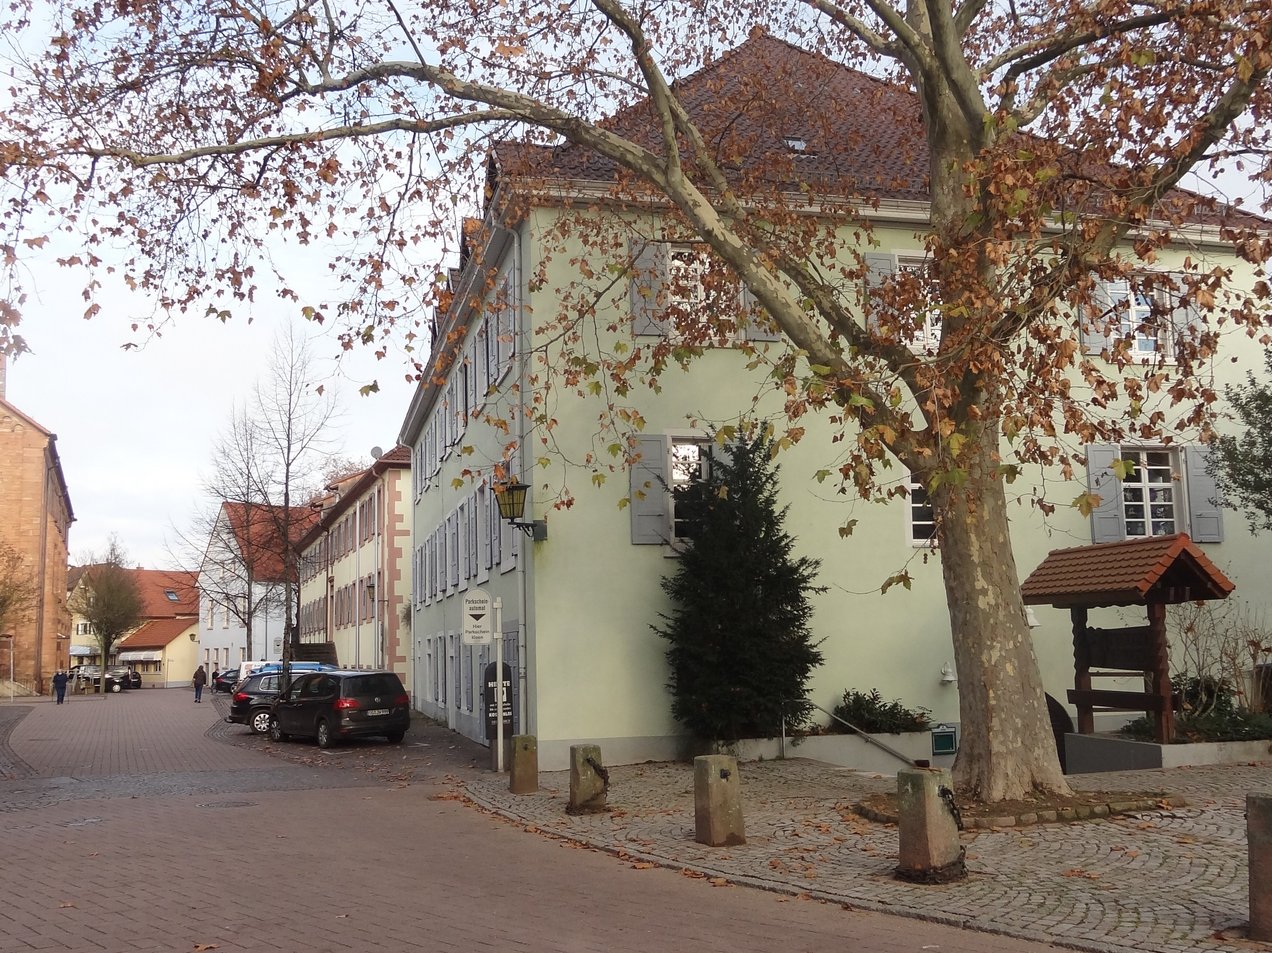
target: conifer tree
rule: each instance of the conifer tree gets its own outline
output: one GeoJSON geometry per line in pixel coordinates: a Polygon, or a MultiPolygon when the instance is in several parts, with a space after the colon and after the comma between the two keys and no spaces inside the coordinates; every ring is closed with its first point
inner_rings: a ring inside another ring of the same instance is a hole
{"type": "Polygon", "coordinates": [[[702,479],[677,490],[676,516],[687,515],[693,528],[673,574],[661,583],[674,605],[655,631],[671,643],[667,653],[674,717],[698,738],[728,743],[745,737],[768,737],[779,733],[784,702],[788,718],[800,722],[810,706],[803,700],[807,679],[823,657],[809,631],[810,594],[821,590],[813,584],[820,561],[794,555],[795,539],[783,529],[787,508],[777,508],[777,468],[772,459],[772,442],[762,436],[748,441],[740,436],[723,453],[709,445],[702,479]]]}

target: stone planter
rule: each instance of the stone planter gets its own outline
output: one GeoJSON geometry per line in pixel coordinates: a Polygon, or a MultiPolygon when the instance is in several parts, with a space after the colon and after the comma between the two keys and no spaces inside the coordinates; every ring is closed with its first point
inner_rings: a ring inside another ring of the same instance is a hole
{"type": "Polygon", "coordinates": [[[1151,742],[1134,741],[1113,735],[1101,734],[1083,735],[1069,732],[1065,737],[1067,773],[1076,774],[1252,762],[1272,759],[1272,740],[1162,745],[1151,742]]]}
{"type": "MultiPolygon", "coordinates": [[[[789,758],[804,758],[862,771],[892,775],[908,765],[856,735],[835,734],[786,738],[784,757],[789,758]]],[[[933,767],[948,768],[954,761],[953,755],[933,757],[931,752],[932,744],[930,731],[897,734],[879,734],[874,737],[912,760],[928,760],[933,767]]],[[[727,749],[741,761],[774,760],[782,756],[782,738],[745,739],[727,749]]]]}

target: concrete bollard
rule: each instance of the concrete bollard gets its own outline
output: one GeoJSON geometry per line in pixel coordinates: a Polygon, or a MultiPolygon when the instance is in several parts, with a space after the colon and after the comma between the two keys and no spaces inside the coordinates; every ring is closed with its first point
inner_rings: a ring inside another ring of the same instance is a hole
{"type": "Polygon", "coordinates": [[[1272,941],[1272,794],[1247,794],[1247,823],[1249,886],[1249,906],[1250,914],[1249,939],[1257,941],[1272,941]]]}
{"type": "Polygon", "coordinates": [[[570,790],[567,812],[573,814],[600,812],[606,810],[606,802],[609,783],[609,773],[602,765],[600,748],[596,745],[573,745],[570,749],[570,790]]]}
{"type": "Polygon", "coordinates": [[[537,738],[532,735],[517,735],[512,738],[512,753],[509,790],[514,794],[526,794],[538,792],[537,738]]]}
{"type": "Polygon", "coordinates": [[[922,883],[944,883],[959,879],[966,875],[963,849],[959,842],[959,824],[950,774],[945,770],[926,768],[910,768],[898,772],[898,822],[900,845],[897,878],[922,883]]]}
{"type": "Polygon", "coordinates": [[[695,840],[709,846],[728,846],[746,843],[742,805],[740,777],[736,758],[723,755],[698,756],[694,759],[695,797],[695,840]]]}

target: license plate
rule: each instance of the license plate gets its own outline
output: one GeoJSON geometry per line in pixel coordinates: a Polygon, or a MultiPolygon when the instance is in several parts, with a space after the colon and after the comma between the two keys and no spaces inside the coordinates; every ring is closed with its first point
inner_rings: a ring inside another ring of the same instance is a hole
{"type": "Polygon", "coordinates": [[[373,710],[367,710],[367,717],[384,716],[389,714],[389,709],[375,709],[373,710]]]}

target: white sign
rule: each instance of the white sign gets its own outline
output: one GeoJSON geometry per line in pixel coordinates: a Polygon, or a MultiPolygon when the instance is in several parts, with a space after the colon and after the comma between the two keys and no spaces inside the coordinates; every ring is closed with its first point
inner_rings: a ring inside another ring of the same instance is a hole
{"type": "Polygon", "coordinates": [[[494,605],[488,593],[482,589],[471,589],[462,598],[462,643],[468,645],[488,645],[492,642],[494,605]]]}
{"type": "Polygon", "coordinates": [[[275,651],[281,651],[283,641],[281,635],[273,638],[273,646],[275,651]]]}

